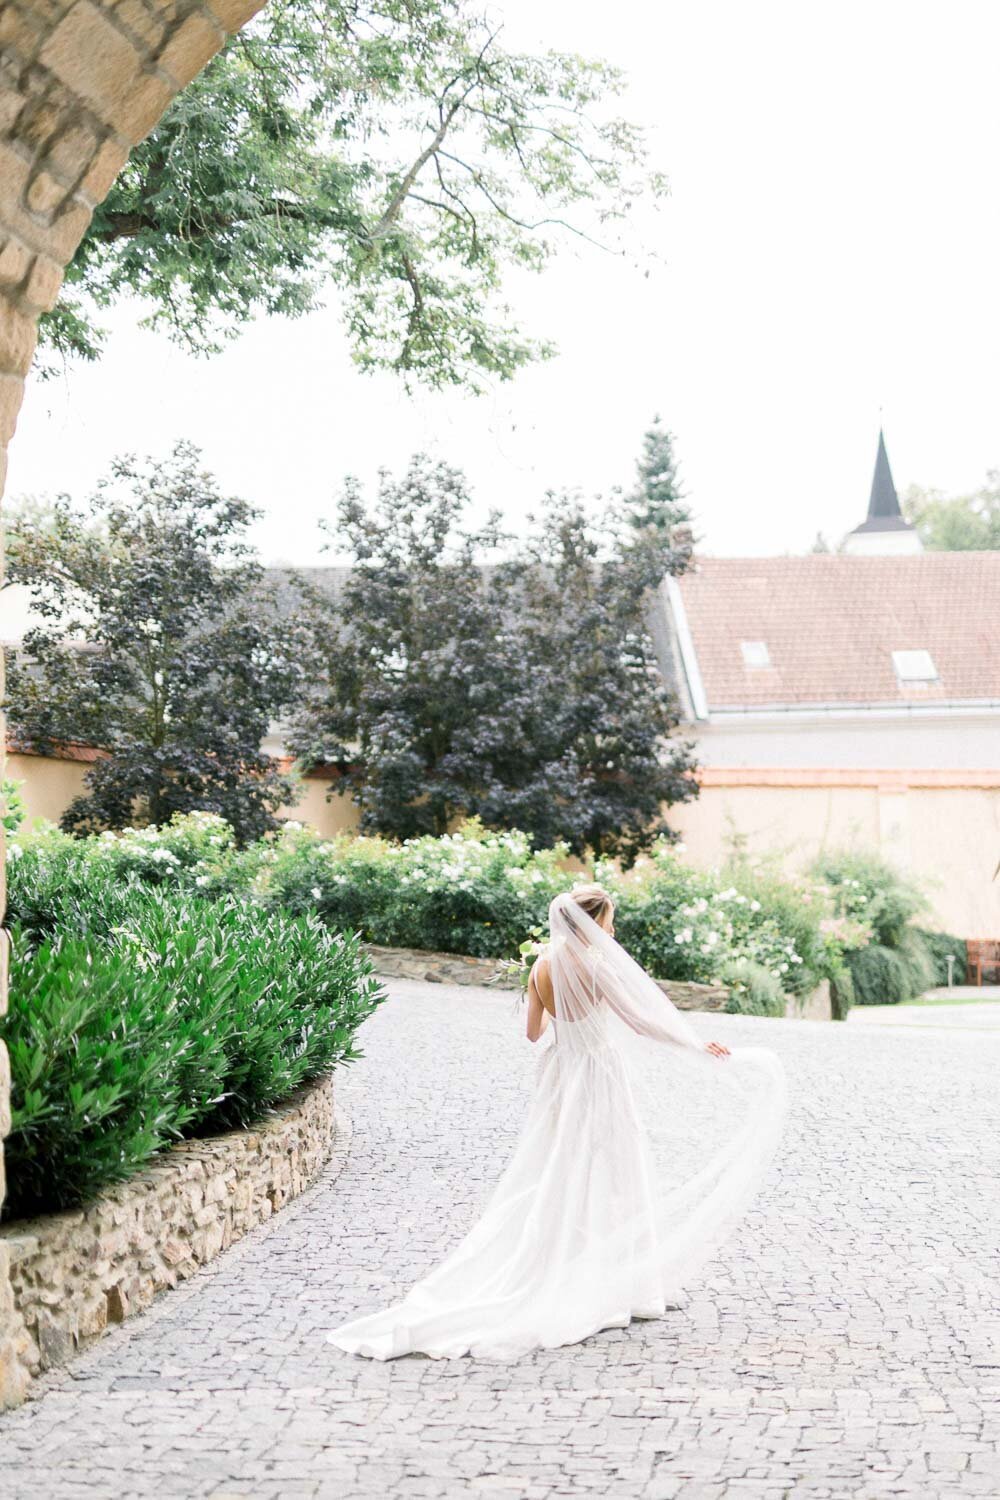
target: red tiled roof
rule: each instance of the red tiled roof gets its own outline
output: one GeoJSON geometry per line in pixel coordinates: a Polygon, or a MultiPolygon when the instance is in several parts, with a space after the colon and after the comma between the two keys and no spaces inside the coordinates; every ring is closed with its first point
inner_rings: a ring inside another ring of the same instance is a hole
{"type": "Polygon", "coordinates": [[[710,709],[818,704],[877,704],[1000,699],[1000,552],[938,553],[913,556],[873,557],[816,554],[804,557],[733,559],[700,558],[679,583],[710,709]],[[940,681],[928,685],[898,682],[892,656],[894,650],[927,650],[933,659],[940,681]],[[747,667],[740,649],[745,640],[767,644],[771,666],[747,667]]]}

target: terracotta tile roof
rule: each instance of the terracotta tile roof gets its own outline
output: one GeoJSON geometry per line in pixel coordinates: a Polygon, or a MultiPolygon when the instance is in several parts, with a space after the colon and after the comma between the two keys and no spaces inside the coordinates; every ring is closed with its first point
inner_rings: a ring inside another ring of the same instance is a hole
{"type": "Polygon", "coordinates": [[[827,555],[755,559],[701,558],[679,582],[710,709],[821,704],[893,704],[934,701],[1000,700],[1000,553],[940,553],[898,557],[827,555]],[[933,684],[899,683],[891,653],[901,650],[930,652],[939,677],[933,684]],[[740,642],[764,642],[771,665],[747,666],[740,642]]]}

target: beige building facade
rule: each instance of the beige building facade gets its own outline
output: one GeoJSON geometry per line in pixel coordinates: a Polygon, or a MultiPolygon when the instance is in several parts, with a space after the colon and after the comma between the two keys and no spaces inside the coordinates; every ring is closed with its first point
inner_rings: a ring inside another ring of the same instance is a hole
{"type": "Polygon", "coordinates": [[[723,861],[737,835],[751,852],[776,857],[788,874],[802,870],[822,851],[848,847],[875,850],[918,881],[928,895],[929,911],[925,924],[967,938],[1000,935],[1000,880],[993,879],[1000,856],[1000,776],[992,772],[940,773],[905,770],[748,767],[739,769],[703,767],[699,800],[671,810],[671,823],[680,831],[690,861],[706,868],[723,861]]]}
{"type": "Polygon", "coordinates": [[[966,938],[1000,938],[1000,710],[1000,553],[881,554],[871,551],[794,558],[700,559],[680,580],[667,580],[661,598],[666,653],[700,763],[701,797],[671,814],[696,864],[718,863],[737,836],[749,850],[776,855],[788,871],[802,870],[820,851],[848,846],[876,850],[919,881],[931,903],[928,923],[966,938]]]}

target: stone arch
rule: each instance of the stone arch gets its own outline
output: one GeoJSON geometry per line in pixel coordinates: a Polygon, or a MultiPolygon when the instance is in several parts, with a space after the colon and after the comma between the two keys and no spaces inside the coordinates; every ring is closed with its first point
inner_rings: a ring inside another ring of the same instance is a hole
{"type": "MultiPolygon", "coordinates": [[[[150,132],[177,93],[197,74],[226,41],[262,7],[262,0],[0,0],[0,496],[5,483],[7,447],[12,438],[35,345],[37,318],[55,304],[65,270],[99,205],[133,148],[150,132]]],[[[0,1406],[21,1399],[21,1369],[10,1331],[12,1306],[5,1246],[0,1245],[0,1406]]],[[[9,1069],[6,1052],[0,1042],[0,1142],[10,1127],[9,1069]]],[[[0,1015],[6,1010],[7,946],[5,935],[0,950],[0,1015]]],[[[0,918],[4,912],[5,882],[0,828],[0,918]]],[[[0,1200],[4,1188],[0,1145],[0,1200]]]]}

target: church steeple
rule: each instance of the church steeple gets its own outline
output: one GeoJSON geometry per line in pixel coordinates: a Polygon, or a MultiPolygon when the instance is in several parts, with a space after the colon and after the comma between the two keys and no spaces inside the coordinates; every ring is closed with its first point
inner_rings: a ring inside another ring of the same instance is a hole
{"type": "Polygon", "coordinates": [[[893,518],[903,521],[897,494],[892,477],[885,445],[884,432],[880,429],[875,467],[873,477],[867,518],[868,522],[893,518]]]}
{"type": "Polygon", "coordinates": [[[867,516],[864,522],[849,534],[844,543],[845,552],[856,554],[862,553],[876,555],[917,553],[923,550],[918,533],[903,517],[891,472],[883,432],[880,428],[867,516]]]}

